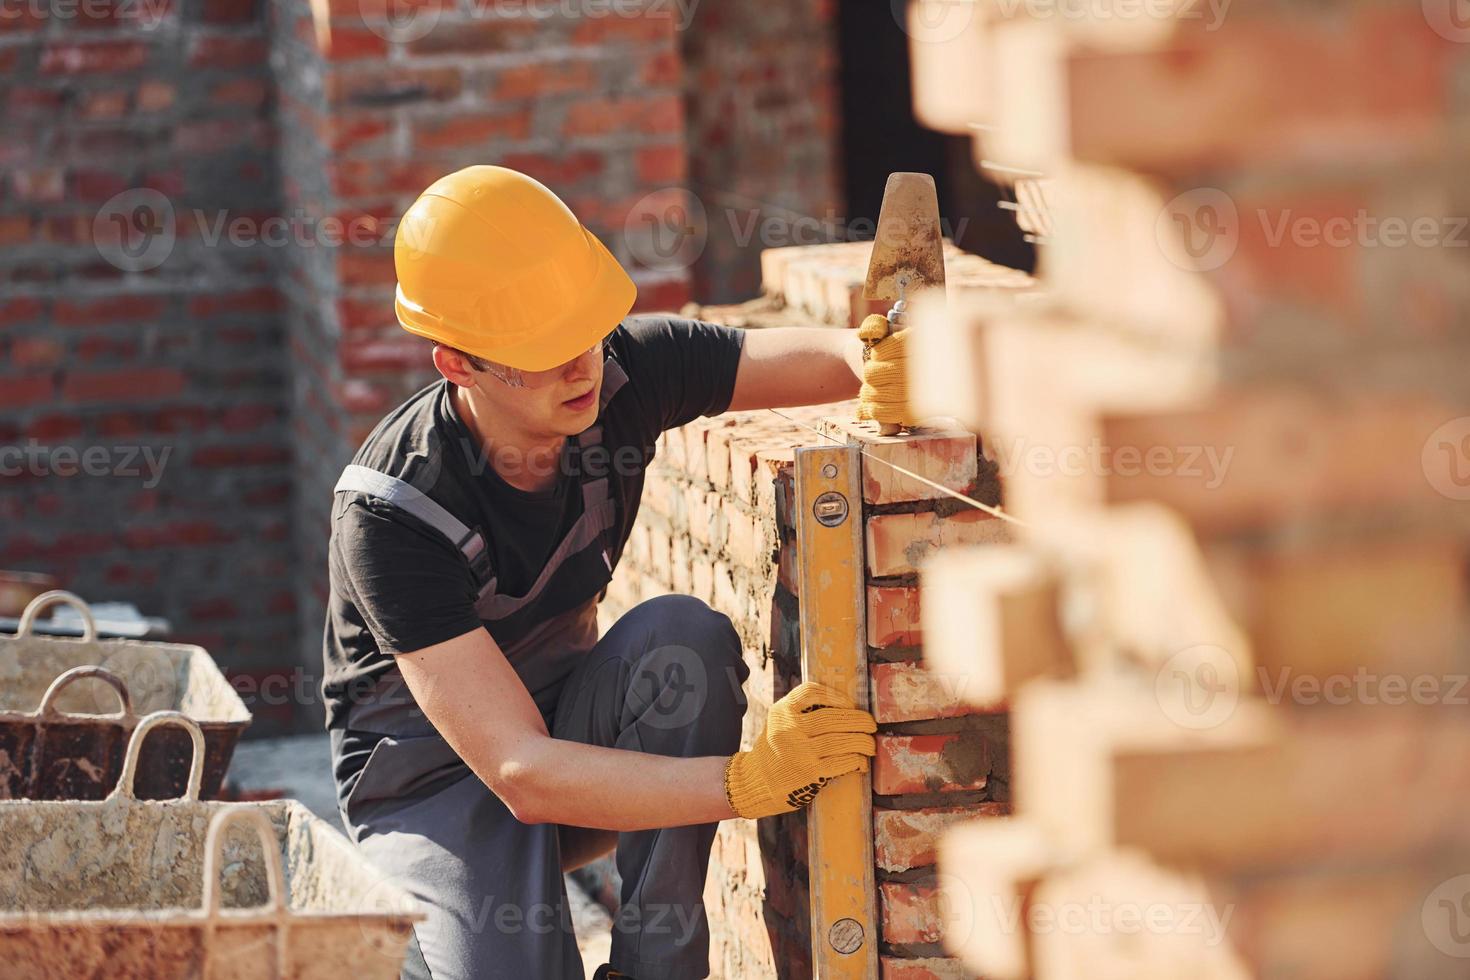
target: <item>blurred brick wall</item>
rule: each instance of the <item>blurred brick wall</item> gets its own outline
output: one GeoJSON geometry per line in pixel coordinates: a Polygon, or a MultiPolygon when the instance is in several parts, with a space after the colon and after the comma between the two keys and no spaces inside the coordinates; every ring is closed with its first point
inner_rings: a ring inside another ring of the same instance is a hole
{"type": "MultiPolygon", "coordinates": [[[[593,6],[547,18],[516,4],[331,2],[331,44],[323,46],[304,0],[133,0],[104,19],[23,17],[0,22],[0,71],[7,79],[0,150],[0,275],[0,447],[107,448],[123,470],[131,447],[146,447],[165,467],[156,488],[136,477],[7,477],[0,481],[0,566],[52,571],[91,600],[124,599],[173,620],[179,638],[204,643],[250,693],[269,678],[287,695],[256,704],[258,731],[316,725],[312,676],[318,671],[329,493],[342,465],[380,415],[432,376],[426,345],[397,331],[392,318],[392,241],[398,216],[430,181],[464,165],[499,162],[541,178],[611,247],[640,284],[639,310],[677,310],[691,295],[691,250],[662,251],[672,200],[697,166],[708,185],[744,194],[761,185],[802,213],[819,208],[833,184],[823,35],[797,29],[827,21],[821,6],[796,0],[756,15],[698,6],[693,27],[676,4],[593,6]],[[722,138],[711,114],[738,128],[722,138]]],[[[726,283],[722,267],[745,260],[714,242],[697,260],[701,276],[726,283]]]]}
{"type": "Polygon", "coordinates": [[[650,191],[683,178],[686,166],[676,19],[660,6],[640,16],[535,17],[496,14],[496,8],[420,8],[418,22],[376,20],[351,3],[334,8],[331,45],[322,51],[307,7],[293,0],[276,2],[275,56],[282,67],[282,178],[287,205],[315,216],[333,216],[362,235],[342,247],[302,249],[284,276],[292,357],[292,406],[295,423],[298,551],[303,571],[302,656],[313,657],[319,635],[331,487],[357,444],[381,415],[432,376],[427,344],[398,330],[392,313],[392,242],[397,218],[425,186],[444,174],[472,164],[497,163],[530,172],[556,191],[632,270],[640,285],[639,309],[678,308],[688,297],[687,270],[642,271],[622,235],[629,214],[650,191]]]}
{"type": "Polygon", "coordinates": [[[0,445],[8,451],[0,481],[0,567],[49,570],[88,599],[126,599],[173,622],[179,639],[205,644],[230,668],[245,671],[279,663],[297,629],[286,502],[290,494],[283,337],[272,250],[220,226],[220,217],[259,219],[279,211],[272,99],[263,14],[252,0],[160,3],[10,6],[0,24],[0,129],[0,445]]]}
{"type": "Polygon", "coordinates": [[[695,6],[691,29],[682,35],[690,158],[689,186],[702,208],[708,231],[701,257],[694,263],[695,293],[703,302],[734,302],[754,294],[760,286],[760,254],[763,248],[841,240],[845,231],[832,220],[843,217],[835,5],[831,0],[791,0],[776,4],[701,3],[695,6]]]}

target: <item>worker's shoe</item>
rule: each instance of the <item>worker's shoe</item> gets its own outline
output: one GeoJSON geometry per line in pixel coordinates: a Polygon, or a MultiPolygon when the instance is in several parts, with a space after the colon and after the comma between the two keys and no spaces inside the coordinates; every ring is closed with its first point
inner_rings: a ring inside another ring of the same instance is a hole
{"type": "Polygon", "coordinates": [[[593,980],[635,980],[631,976],[612,969],[610,965],[606,964],[598,968],[593,977],[593,980]]]}

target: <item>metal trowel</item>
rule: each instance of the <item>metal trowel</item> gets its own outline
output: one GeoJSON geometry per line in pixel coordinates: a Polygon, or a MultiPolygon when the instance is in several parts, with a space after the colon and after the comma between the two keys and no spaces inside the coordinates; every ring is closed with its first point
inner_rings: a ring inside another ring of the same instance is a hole
{"type": "MultiPolygon", "coordinates": [[[[911,172],[891,173],[886,184],[864,288],[864,297],[871,300],[893,301],[887,316],[887,334],[903,328],[908,300],[919,291],[930,288],[944,289],[945,279],[943,243],[935,182],[931,175],[911,172]]],[[[880,435],[893,435],[899,433],[900,425],[890,422],[879,423],[880,435]]]]}
{"type": "Polygon", "coordinates": [[[943,244],[936,188],[933,176],[924,173],[894,172],[887,179],[864,288],[864,298],[894,301],[894,308],[888,316],[896,328],[900,323],[906,299],[919,289],[945,287],[943,244]]]}

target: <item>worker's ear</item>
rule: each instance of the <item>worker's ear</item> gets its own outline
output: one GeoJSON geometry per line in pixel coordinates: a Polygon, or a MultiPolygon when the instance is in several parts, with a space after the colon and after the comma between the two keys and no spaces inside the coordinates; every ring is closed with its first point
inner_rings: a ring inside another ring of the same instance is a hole
{"type": "Polygon", "coordinates": [[[470,363],[463,353],[453,348],[436,344],[433,349],[432,356],[435,367],[444,378],[460,387],[475,387],[475,380],[470,363]]]}

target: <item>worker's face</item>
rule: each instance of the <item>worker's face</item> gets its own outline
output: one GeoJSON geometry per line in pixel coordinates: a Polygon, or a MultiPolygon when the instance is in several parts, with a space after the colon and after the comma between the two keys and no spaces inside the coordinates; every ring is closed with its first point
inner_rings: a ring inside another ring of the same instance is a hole
{"type": "Polygon", "coordinates": [[[535,435],[577,435],[596,420],[605,351],[603,342],[599,343],[581,355],[555,368],[535,372],[512,370],[493,364],[483,371],[466,364],[473,381],[474,397],[494,413],[491,418],[503,419],[509,424],[535,435]]]}

